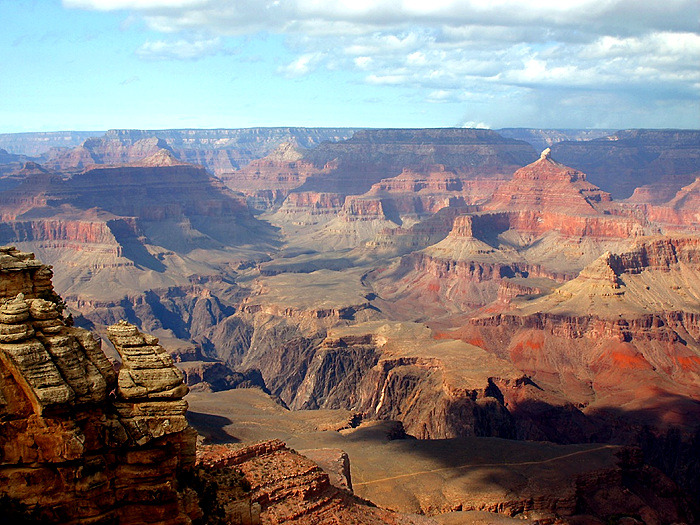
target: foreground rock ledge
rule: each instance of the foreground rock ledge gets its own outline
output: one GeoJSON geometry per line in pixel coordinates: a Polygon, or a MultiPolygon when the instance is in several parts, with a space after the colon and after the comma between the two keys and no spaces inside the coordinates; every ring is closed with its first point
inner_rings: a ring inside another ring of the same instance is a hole
{"type": "Polygon", "coordinates": [[[0,509],[8,520],[32,519],[39,522],[70,523],[144,523],[187,524],[201,515],[195,492],[182,486],[178,479],[194,467],[196,434],[185,422],[186,403],[181,399],[187,391],[179,374],[155,339],[139,333],[135,326],[121,323],[109,329],[125,364],[118,376],[91,332],[67,325],[61,314],[61,303],[51,284],[51,270],[28,254],[12,248],[0,248],[0,509]],[[126,331],[132,339],[130,345],[121,337],[126,331]],[[138,387],[129,389],[127,377],[138,387]]]}

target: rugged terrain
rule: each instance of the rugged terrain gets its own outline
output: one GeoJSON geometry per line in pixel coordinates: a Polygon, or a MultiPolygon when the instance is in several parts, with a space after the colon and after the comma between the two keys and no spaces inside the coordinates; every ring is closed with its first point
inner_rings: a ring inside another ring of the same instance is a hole
{"type": "MultiPolygon", "coordinates": [[[[70,326],[62,316],[62,303],[51,287],[51,270],[28,254],[9,247],[0,249],[1,298],[0,317],[0,505],[5,519],[13,523],[112,523],[149,524],[233,523],[246,525],[288,523],[309,524],[342,523],[430,525],[433,521],[380,509],[352,495],[348,485],[339,488],[331,484],[329,475],[311,460],[292,451],[278,440],[245,447],[197,447],[197,434],[185,419],[188,404],[182,398],[189,392],[182,375],[158,340],[123,320],[108,328],[109,339],[121,358],[117,372],[100,347],[100,342],[88,331],[70,326]]],[[[350,478],[346,455],[345,480],[350,478]]],[[[320,463],[329,462],[318,454],[320,463]]]]}
{"type": "MultiPolygon", "coordinates": [[[[697,475],[700,359],[700,271],[697,132],[665,130],[586,133],[522,131],[509,136],[554,144],[538,157],[530,144],[487,130],[366,130],[348,139],[319,144],[320,133],[295,129],[254,133],[257,149],[242,150],[243,132],[217,133],[230,160],[222,161],[211,130],[191,134],[191,151],[182,131],[156,136],[147,132],[111,132],[71,150],[54,151],[44,165],[33,163],[12,169],[7,189],[0,191],[0,241],[33,251],[56,268],[56,284],[76,322],[106,335],[108,326],[123,318],[161,338],[203,405],[194,426],[209,429],[207,412],[230,418],[206,400],[227,394],[229,388],[256,387],[280,405],[273,418],[291,417],[286,408],[343,423],[333,429],[399,422],[402,432],[419,440],[395,447],[396,473],[366,477],[361,496],[379,500],[400,488],[370,483],[372,479],[403,477],[440,467],[412,464],[407,457],[434,452],[447,464],[438,440],[502,439],[504,458],[524,440],[539,440],[598,449],[606,480],[638,480],[625,487],[640,499],[623,512],[649,523],[670,523],[696,512],[683,504],[700,493],[697,475]],[[649,500],[649,482],[664,485],[670,504],[649,500]],[[606,446],[637,447],[626,464],[606,446]]],[[[524,471],[527,491],[496,475],[498,489],[481,491],[474,477],[455,488],[450,473],[420,480],[403,497],[401,510],[431,513],[486,510],[554,517],[584,512],[605,520],[615,513],[577,480],[586,473],[571,469],[566,481],[524,471]],[[545,490],[553,482],[579,487],[557,504],[545,490]]],[[[242,441],[290,437],[274,426],[269,433],[245,435],[242,441]]],[[[525,449],[514,463],[538,462],[536,449],[525,449]]],[[[216,434],[223,440],[240,435],[240,428],[216,434]]]]}

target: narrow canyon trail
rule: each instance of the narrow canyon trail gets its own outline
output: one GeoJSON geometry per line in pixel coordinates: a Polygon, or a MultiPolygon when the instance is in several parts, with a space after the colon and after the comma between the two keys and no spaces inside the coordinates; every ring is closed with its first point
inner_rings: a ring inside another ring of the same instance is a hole
{"type": "Polygon", "coordinates": [[[361,482],[353,482],[353,487],[365,486],[383,482],[446,471],[457,470],[472,468],[495,467],[536,465],[549,463],[581,455],[585,455],[594,452],[607,449],[620,448],[615,445],[604,445],[596,448],[571,453],[543,460],[518,462],[496,463],[471,464],[452,467],[446,467],[404,474],[367,481],[361,482]]]}

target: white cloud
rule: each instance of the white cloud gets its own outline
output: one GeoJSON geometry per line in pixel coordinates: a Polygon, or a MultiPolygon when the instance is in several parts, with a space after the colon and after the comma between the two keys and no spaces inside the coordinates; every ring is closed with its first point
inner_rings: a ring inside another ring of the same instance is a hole
{"type": "Polygon", "coordinates": [[[279,71],[289,77],[296,77],[303,76],[315,70],[324,57],[323,53],[308,53],[310,54],[305,54],[299,57],[286,66],[279,68],[279,71]]]}
{"type": "Polygon", "coordinates": [[[272,33],[285,35],[298,56],[277,72],[290,77],[305,75],[317,69],[356,71],[371,85],[411,87],[424,101],[462,103],[482,96],[528,97],[534,111],[555,90],[595,92],[594,100],[607,96],[610,108],[623,107],[621,100],[642,112],[649,96],[662,106],[664,99],[696,103],[700,95],[700,35],[698,31],[700,3],[694,0],[462,0],[228,0],[62,0],[66,7],[101,10],[128,10],[131,16],[141,16],[150,28],[164,33],[211,35],[217,37],[191,42],[186,40],[147,42],[137,53],[144,58],[195,58],[221,52],[221,39],[229,35],[272,33]],[[548,92],[542,97],[527,95],[536,89],[548,92]]]}
{"type": "Polygon", "coordinates": [[[368,56],[360,56],[354,58],[353,61],[356,67],[360,69],[366,69],[370,67],[372,62],[372,58],[368,56]]]}
{"type": "Polygon", "coordinates": [[[487,124],[483,122],[469,120],[471,121],[465,121],[461,123],[459,127],[466,128],[476,128],[489,129],[492,127],[487,124]]]}
{"type": "Polygon", "coordinates": [[[223,51],[223,46],[220,38],[213,38],[213,39],[190,41],[186,40],[168,41],[161,40],[145,42],[140,48],[136,50],[136,55],[145,60],[196,60],[208,56],[217,54],[223,51]]]}

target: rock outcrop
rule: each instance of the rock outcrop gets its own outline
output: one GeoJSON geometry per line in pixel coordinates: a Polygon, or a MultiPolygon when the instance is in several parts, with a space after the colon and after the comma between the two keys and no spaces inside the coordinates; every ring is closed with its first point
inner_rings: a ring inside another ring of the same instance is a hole
{"type": "Polygon", "coordinates": [[[340,454],[342,488],[332,485],[328,475],[313,462],[276,441],[235,449],[215,447],[199,451],[199,465],[195,464],[197,435],[185,419],[187,386],[169,354],[160,345],[158,340],[123,320],[107,328],[109,338],[122,360],[117,372],[91,333],[68,325],[61,316],[62,305],[50,285],[50,270],[28,255],[13,248],[3,248],[0,257],[0,275],[3,296],[0,300],[0,509],[10,522],[72,523],[185,524],[196,522],[250,525],[285,523],[312,524],[350,523],[411,525],[434,524],[432,520],[401,515],[380,509],[352,495],[347,455],[340,454]],[[48,279],[43,288],[28,284],[41,270],[48,279]],[[40,294],[55,300],[41,299],[40,294]]]}
{"type": "Polygon", "coordinates": [[[605,204],[611,202],[611,196],[586,180],[586,174],[554,161],[551,156],[551,151],[548,147],[542,153],[539,160],[516,171],[511,180],[501,185],[487,206],[491,210],[533,210],[551,212],[565,212],[570,215],[587,216],[601,213],[605,204]]]}
{"type": "Polygon", "coordinates": [[[241,192],[246,196],[249,207],[261,211],[273,208],[279,207],[292,190],[302,185],[308,176],[321,172],[311,164],[303,160],[304,150],[298,147],[295,143],[285,142],[264,158],[254,160],[237,171],[221,173],[220,177],[230,189],[241,192]]]}
{"type": "MultiPolygon", "coordinates": [[[[331,484],[328,474],[312,461],[288,448],[278,439],[244,447],[225,445],[215,445],[200,447],[198,454],[199,465],[209,471],[226,471],[234,468],[243,473],[250,486],[250,498],[253,505],[239,504],[228,504],[227,522],[256,523],[258,519],[264,524],[328,525],[340,523],[354,523],[366,525],[437,525],[434,521],[425,517],[403,515],[377,508],[367,502],[353,496],[351,492],[340,489],[331,484]]],[[[219,499],[226,500],[226,487],[220,487],[219,499]]]]}
{"type": "Polygon", "coordinates": [[[50,276],[50,271],[25,254],[5,248],[1,262],[4,301],[0,306],[0,497],[7,519],[63,523],[93,523],[98,522],[186,524],[201,516],[195,492],[181,484],[181,477],[194,466],[196,434],[183,419],[187,404],[180,399],[187,391],[179,374],[155,339],[140,334],[134,326],[123,323],[112,327],[111,333],[125,365],[117,374],[92,335],[85,330],[68,326],[61,317],[61,304],[35,296],[54,293],[50,285],[37,295],[37,288],[27,286],[33,275],[42,270],[50,276]],[[6,298],[20,287],[29,291],[26,296],[20,291],[13,299],[6,298]]]}
{"type": "MultiPolygon", "coordinates": [[[[542,387],[593,419],[602,421],[607,433],[619,439],[634,426],[649,425],[661,431],[673,427],[693,434],[699,416],[697,382],[700,372],[698,316],[700,244],[696,236],[645,240],[629,251],[617,254],[606,253],[589,265],[574,279],[538,298],[530,300],[512,300],[513,310],[500,313],[484,312],[469,321],[459,332],[465,341],[478,341],[481,346],[510,361],[542,387]],[[623,414],[626,425],[619,424],[623,414]]],[[[582,440],[592,431],[602,432],[597,423],[586,431],[583,427],[571,428],[559,436],[549,435],[548,439],[559,440],[569,433],[569,439],[582,440]]],[[[528,413],[527,405],[513,400],[513,412],[528,413]]]]}
{"type": "Polygon", "coordinates": [[[0,242],[16,244],[25,250],[36,252],[59,270],[55,285],[68,304],[96,325],[109,325],[122,318],[135,322],[160,336],[197,340],[230,309],[236,293],[230,279],[240,264],[267,257],[266,251],[276,240],[274,229],[252,216],[242,196],[234,193],[202,168],[182,163],[166,150],[160,149],[153,155],[129,166],[95,166],[66,179],[39,166],[28,166],[24,183],[0,194],[0,242]]]}
{"type": "MultiPolygon", "coordinates": [[[[490,199],[470,213],[455,216],[448,235],[438,242],[405,256],[386,271],[373,273],[375,289],[385,298],[404,304],[415,302],[437,316],[440,311],[458,313],[483,307],[496,300],[500,284],[507,279],[545,279],[559,283],[574,278],[582,268],[606,250],[623,248],[633,238],[651,230],[645,221],[625,214],[624,210],[611,200],[610,195],[586,181],[585,174],[554,161],[548,148],[536,162],[517,170],[512,179],[501,184],[490,199]]],[[[540,287],[544,284],[538,281],[531,286],[540,287]]]]}
{"type": "Polygon", "coordinates": [[[50,268],[34,258],[34,254],[22,252],[14,247],[1,247],[0,252],[0,300],[7,300],[15,297],[19,294],[23,295],[25,299],[54,298],[53,286],[51,281],[53,273],[50,268]]]}
{"type": "Polygon", "coordinates": [[[369,191],[372,185],[384,179],[398,175],[406,168],[422,171],[436,165],[443,165],[447,171],[454,171],[463,178],[477,174],[483,177],[507,174],[533,160],[535,155],[531,147],[523,142],[504,138],[490,130],[456,129],[421,129],[403,130],[399,129],[365,130],[356,132],[352,138],[338,143],[325,143],[307,153],[303,158],[319,168],[328,168],[324,174],[309,177],[301,187],[301,191],[331,192],[349,194],[361,194],[369,191]]]}
{"type": "Polygon", "coordinates": [[[666,229],[685,229],[700,230],[700,177],[690,184],[680,189],[672,199],[665,203],[655,206],[647,206],[645,210],[647,216],[649,220],[663,224],[666,229]]]}

